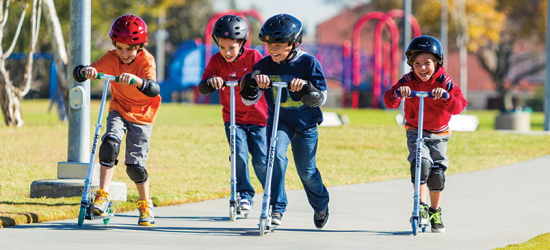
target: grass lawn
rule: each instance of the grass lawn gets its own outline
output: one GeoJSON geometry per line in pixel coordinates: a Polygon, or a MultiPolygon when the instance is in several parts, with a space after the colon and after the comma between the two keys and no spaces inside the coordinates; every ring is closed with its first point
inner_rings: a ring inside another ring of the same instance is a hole
{"type": "MultiPolygon", "coordinates": [[[[163,103],[154,128],[148,166],[151,182],[151,195],[157,207],[225,197],[230,194],[229,148],[225,138],[221,115],[221,106],[212,105],[170,104],[163,103]]],[[[56,113],[48,113],[49,100],[26,100],[21,103],[25,125],[20,128],[0,126],[0,172],[0,226],[65,219],[77,217],[81,197],[58,198],[29,198],[31,183],[36,180],[57,179],[57,163],[67,161],[68,123],[58,121],[56,113]]],[[[405,132],[402,127],[395,125],[395,116],[399,111],[395,110],[347,109],[328,109],[324,111],[331,111],[348,116],[351,124],[340,127],[321,127],[317,162],[327,186],[369,182],[409,177],[405,132]]],[[[547,136],[504,133],[493,130],[496,111],[469,111],[465,113],[478,115],[481,124],[476,132],[453,132],[448,151],[451,162],[448,174],[479,170],[527,160],[550,154],[547,136]]],[[[128,202],[120,202],[119,211],[133,210],[138,196],[136,190],[123,169],[117,169],[113,180],[126,183],[128,190],[128,202]]],[[[289,154],[289,168],[287,172],[287,190],[302,188],[294,167],[292,158],[289,154]]],[[[532,130],[543,130],[543,113],[533,113],[531,119],[532,130]]],[[[90,124],[92,138],[100,101],[92,101],[90,124]]],[[[261,186],[253,176],[256,191],[261,193],[261,186]]]]}

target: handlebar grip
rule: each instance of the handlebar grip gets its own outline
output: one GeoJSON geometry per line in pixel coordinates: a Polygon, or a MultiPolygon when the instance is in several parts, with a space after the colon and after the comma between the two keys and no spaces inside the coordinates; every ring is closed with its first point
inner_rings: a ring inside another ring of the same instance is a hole
{"type": "MultiPolygon", "coordinates": [[[[432,98],[436,97],[432,94],[431,90],[430,92],[422,91],[411,91],[411,95],[410,93],[409,97],[425,97],[432,98]]],[[[444,92],[440,98],[447,99],[450,97],[448,92],[444,92]]],[[[402,93],[398,90],[396,90],[396,93],[398,97],[404,97],[400,94],[402,93]]]]}
{"type": "MultiPolygon", "coordinates": [[[[135,85],[135,79],[131,79],[130,81],[130,85],[135,85]]],[[[119,82],[119,80],[120,76],[115,76],[115,82],[119,82]]]]}

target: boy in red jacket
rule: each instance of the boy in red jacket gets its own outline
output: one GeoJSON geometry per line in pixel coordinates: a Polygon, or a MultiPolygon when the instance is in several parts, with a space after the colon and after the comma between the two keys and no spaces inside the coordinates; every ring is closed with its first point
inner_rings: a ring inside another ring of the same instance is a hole
{"type": "MultiPolygon", "coordinates": [[[[384,103],[389,108],[395,108],[399,107],[402,97],[408,97],[412,91],[423,91],[430,92],[435,98],[426,98],[424,108],[424,121],[422,134],[423,138],[436,139],[432,141],[424,141],[421,159],[421,177],[420,194],[421,210],[428,211],[432,232],[444,233],[445,229],[442,220],[440,205],[445,182],[445,172],[449,164],[449,160],[446,154],[447,148],[447,142],[451,137],[451,131],[448,125],[452,115],[461,113],[468,104],[461,90],[446,73],[443,63],[443,51],[441,43],[432,36],[418,36],[411,41],[406,51],[407,63],[412,67],[412,71],[406,74],[384,94],[384,103]],[[426,200],[426,189],[429,189],[431,205],[428,210],[426,200]]],[[[411,174],[413,183],[416,163],[416,147],[418,132],[419,98],[406,98],[404,111],[407,142],[409,153],[408,160],[411,165],[411,174]]]]}

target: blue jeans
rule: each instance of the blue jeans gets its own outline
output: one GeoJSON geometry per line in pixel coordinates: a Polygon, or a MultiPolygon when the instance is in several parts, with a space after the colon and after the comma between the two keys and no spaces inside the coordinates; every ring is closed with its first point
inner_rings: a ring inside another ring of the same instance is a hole
{"type": "MultiPolygon", "coordinates": [[[[249,152],[252,157],[252,163],[255,173],[261,184],[264,188],[266,173],[267,150],[266,143],[266,127],[260,125],[240,124],[236,124],[235,135],[235,145],[236,149],[235,153],[236,159],[236,172],[237,190],[240,194],[241,199],[247,199],[252,203],[255,191],[250,181],[250,177],[248,165],[249,159],[249,152]]],[[[227,141],[229,142],[230,130],[230,122],[224,122],[227,141]]]]}
{"type": "MultiPolygon", "coordinates": [[[[314,211],[319,212],[327,209],[329,201],[329,193],[322,181],[321,175],[316,166],[316,154],[318,142],[318,135],[317,126],[303,130],[296,130],[279,121],[277,132],[277,139],[271,186],[271,196],[270,203],[273,207],[273,212],[277,212],[284,213],[288,202],[285,189],[285,174],[288,163],[287,152],[289,145],[291,145],[297,172],[303,185],[309,202],[314,211]]],[[[271,141],[272,121],[268,121],[268,144],[271,141]]]]}

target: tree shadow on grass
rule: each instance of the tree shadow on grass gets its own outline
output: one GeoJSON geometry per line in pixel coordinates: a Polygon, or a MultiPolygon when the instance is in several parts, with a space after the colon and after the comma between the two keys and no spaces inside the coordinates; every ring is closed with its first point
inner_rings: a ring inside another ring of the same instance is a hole
{"type": "Polygon", "coordinates": [[[1,201],[0,204],[13,205],[34,205],[53,206],[73,206],[80,205],[80,203],[67,203],[63,202],[57,203],[48,203],[30,202],[17,202],[5,201],[1,201]]]}

